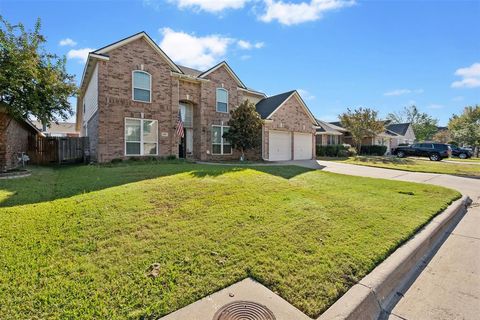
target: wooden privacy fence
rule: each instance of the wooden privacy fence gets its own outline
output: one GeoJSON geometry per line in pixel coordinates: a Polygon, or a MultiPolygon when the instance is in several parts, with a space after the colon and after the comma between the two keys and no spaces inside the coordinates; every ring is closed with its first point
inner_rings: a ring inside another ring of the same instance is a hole
{"type": "Polygon", "coordinates": [[[56,164],[69,163],[86,162],[89,152],[89,144],[88,137],[47,137],[35,136],[30,138],[29,137],[28,150],[27,155],[28,155],[32,164],[56,164]]]}

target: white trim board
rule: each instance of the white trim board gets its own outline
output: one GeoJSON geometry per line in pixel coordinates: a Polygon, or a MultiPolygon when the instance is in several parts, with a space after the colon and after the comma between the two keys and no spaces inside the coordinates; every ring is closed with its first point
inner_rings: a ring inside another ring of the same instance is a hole
{"type": "Polygon", "coordinates": [[[206,71],[199,75],[198,78],[204,78],[213,72],[217,70],[221,67],[225,67],[227,71],[234,79],[241,88],[246,89],[247,89],[243,82],[241,81],[228,64],[224,61],[220,62],[220,63],[206,71]]]}
{"type": "Polygon", "coordinates": [[[158,53],[164,58],[173,70],[181,74],[185,74],[181,70],[161,49],[146,33],[142,31],[142,32],[136,34],[119,41],[95,51],[92,53],[99,54],[105,54],[112,50],[127,44],[131,42],[139,39],[144,38],[147,43],[158,53]]]}

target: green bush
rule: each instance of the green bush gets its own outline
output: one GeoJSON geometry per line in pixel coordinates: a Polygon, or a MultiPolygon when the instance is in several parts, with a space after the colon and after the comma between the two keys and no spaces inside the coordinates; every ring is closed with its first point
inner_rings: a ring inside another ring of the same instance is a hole
{"type": "Polygon", "coordinates": [[[338,145],[317,145],[316,148],[316,155],[319,157],[346,157],[350,156],[349,148],[348,145],[336,144],[338,145]]]}
{"type": "Polygon", "coordinates": [[[360,151],[359,155],[367,155],[382,156],[386,153],[387,149],[387,147],[386,146],[376,145],[362,145],[360,151]]]}
{"type": "Polygon", "coordinates": [[[112,164],[120,163],[124,160],[121,158],[115,158],[110,161],[112,164]]]}

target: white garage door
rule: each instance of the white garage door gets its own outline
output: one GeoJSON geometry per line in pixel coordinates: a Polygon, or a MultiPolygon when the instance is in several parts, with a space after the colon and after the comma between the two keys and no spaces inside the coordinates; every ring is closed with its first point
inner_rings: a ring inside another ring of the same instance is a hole
{"type": "Polygon", "coordinates": [[[269,161],[278,161],[291,160],[291,132],[277,131],[269,131],[269,161]]]}
{"type": "Polygon", "coordinates": [[[313,139],[312,138],[312,134],[295,132],[294,135],[294,160],[305,160],[312,159],[312,153],[313,147],[312,143],[313,139]]]}

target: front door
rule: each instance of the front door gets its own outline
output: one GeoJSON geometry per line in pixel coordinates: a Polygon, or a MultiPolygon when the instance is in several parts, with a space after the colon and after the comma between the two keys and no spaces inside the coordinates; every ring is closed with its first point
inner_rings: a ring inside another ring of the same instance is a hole
{"type": "Polygon", "coordinates": [[[181,138],[179,146],[179,158],[186,158],[186,140],[185,128],[182,130],[184,131],[183,138],[181,138]]]}

